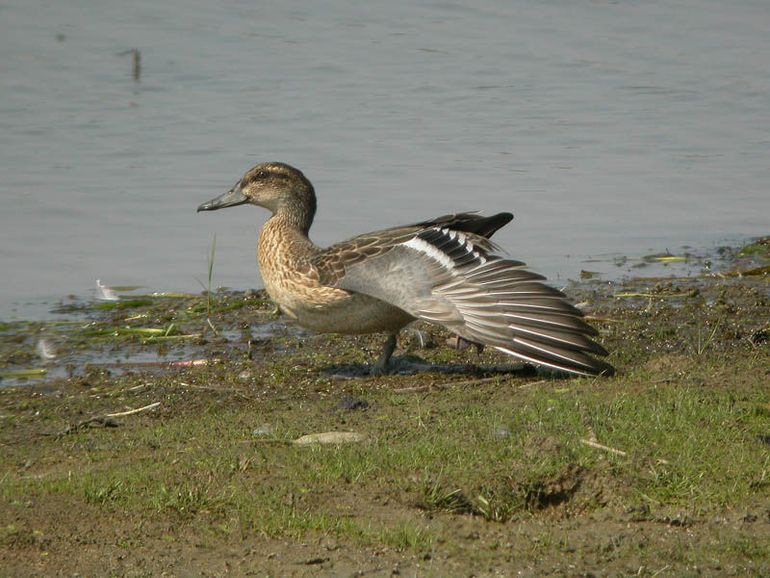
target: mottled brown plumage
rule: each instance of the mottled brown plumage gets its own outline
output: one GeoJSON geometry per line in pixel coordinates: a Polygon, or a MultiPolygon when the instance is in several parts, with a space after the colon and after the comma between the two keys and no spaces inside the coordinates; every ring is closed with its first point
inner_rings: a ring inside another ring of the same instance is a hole
{"type": "Polygon", "coordinates": [[[612,373],[612,366],[595,358],[608,353],[590,338],[597,333],[559,291],[542,283],[544,278],[523,268],[523,263],[494,255],[497,248],[488,238],[513,218],[509,212],[486,217],[471,213],[461,213],[362,235],[321,250],[307,237],[317,207],[313,185],[300,171],[282,163],[263,163],[252,168],[230,191],[200,206],[198,210],[211,210],[248,203],[264,207],[273,213],[259,234],[258,259],[266,290],[282,311],[304,326],[319,332],[352,333],[386,333],[390,336],[376,368],[385,370],[393,351],[397,332],[416,318],[442,325],[469,342],[488,345],[521,359],[571,373],[591,375],[612,373]]]}

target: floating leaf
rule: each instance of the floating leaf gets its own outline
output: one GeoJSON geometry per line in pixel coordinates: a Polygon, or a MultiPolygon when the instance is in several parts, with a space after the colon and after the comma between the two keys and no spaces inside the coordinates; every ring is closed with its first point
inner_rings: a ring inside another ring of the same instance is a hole
{"type": "Polygon", "coordinates": [[[27,378],[41,378],[47,373],[46,369],[41,368],[39,369],[31,369],[9,370],[0,370],[0,378],[22,379],[27,378]]]}
{"type": "Polygon", "coordinates": [[[686,262],[688,259],[687,257],[679,256],[660,256],[655,258],[655,260],[662,263],[686,262]]]}

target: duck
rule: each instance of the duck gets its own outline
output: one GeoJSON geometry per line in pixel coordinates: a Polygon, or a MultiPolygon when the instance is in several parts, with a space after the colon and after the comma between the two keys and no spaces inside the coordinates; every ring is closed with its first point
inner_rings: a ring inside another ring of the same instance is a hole
{"type": "Polygon", "coordinates": [[[609,354],[594,338],[599,334],[562,292],[548,285],[544,277],[527,269],[523,262],[502,256],[500,248],[489,238],[514,218],[508,211],[485,217],[477,212],[457,213],[368,233],[323,248],[316,245],[308,235],[318,206],[314,186],[300,170],[283,162],[265,162],[252,167],[228,191],[198,206],[197,211],[211,211],[248,204],[267,209],[271,215],[260,230],[257,245],[257,261],[266,291],[280,311],[305,328],[322,333],[359,334],[381,333],[387,336],[381,353],[371,373],[385,373],[390,370],[399,332],[416,319],[441,326],[458,336],[458,342],[490,347],[527,363],[561,373],[586,376],[611,375],[615,369],[601,358],[609,354]]]}

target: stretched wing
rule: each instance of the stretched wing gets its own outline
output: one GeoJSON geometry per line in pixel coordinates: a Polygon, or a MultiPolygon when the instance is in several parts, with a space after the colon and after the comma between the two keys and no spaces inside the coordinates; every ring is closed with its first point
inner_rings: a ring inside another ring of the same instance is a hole
{"type": "Polygon", "coordinates": [[[611,365],[592,357],[607,355],[607,351],[590,338],[598,332],[582,320],[582,313],[571,305],[564,294],[543,283],[544,277],[526,270],[523,263],[494,255],[495,246],[486,238],[513,217],[504,213],[489,218],[462,212],[409,226],[365,235],[333,246],[320,254],[314,263],[324,284],[367,294],[397,306],[415,317],[444,326],[467,340],[485,344],[526,361],[574,373],[589,375],[613,372],[611,365]]]}

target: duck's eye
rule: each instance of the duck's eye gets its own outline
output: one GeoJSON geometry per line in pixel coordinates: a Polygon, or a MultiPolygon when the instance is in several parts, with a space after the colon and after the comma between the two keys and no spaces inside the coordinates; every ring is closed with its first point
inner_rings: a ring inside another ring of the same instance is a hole
{"type": "Polygon", "coordinates": [[[256,176],[257,176],[258,179],[263,179],[267,178],[268,174],[267,171],[259,171],[256,176]]]}

